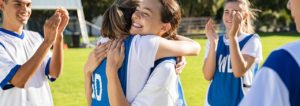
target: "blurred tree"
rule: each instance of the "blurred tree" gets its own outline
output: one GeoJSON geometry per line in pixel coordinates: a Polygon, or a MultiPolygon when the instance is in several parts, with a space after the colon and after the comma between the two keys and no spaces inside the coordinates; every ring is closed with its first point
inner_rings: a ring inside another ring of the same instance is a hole
{"type": "Polygon", "coordinates": [[[108,7],[115,1],[113,0],[82,0],[82,3],[85,15],[86,20],[91,22],[93,18],[94,18],[100,15],[101,14],[103,14],[108,7]]]}
{"type": "Polygon", "coordinates": [[[219,8],[221,8],[223,5],[224,0],[178,0],[180,5],[181,5],[184,18],[185,17],[192,17],[209,16],[215,16],[219,8]]]}
{"type": "MultiPolygon", "coordinates": [[[[285,31],[289,30],[287,29],[290,25],[288,24],[292,23],[290,13],[288,9],[287,8],[287,4],[288,0],[255,0],[251,1],[254,7],[262,11],[258,13],[257,25],[259,29],[259,27],[264,27],[268,29],[264,30],[270,32],[279,31],[285,31]]],[[[261,31],[263,31],[262,29],[261,31]]]]}
{"type": "MultiPolygon", "coordinates": [[[[286,29],[281,27],[286,27],[290,25],[291,21],[290,12],[286,9],[286,4],[288,0],[249,0],[253,5],[254,8],[261,10],[258,14],[257,24],[259,28],[260,27],[263,26],[268,28],[268,31],[270,28],[274,30],[281,29],[286,29]],[[271,18],[272,20],[269,19],[271,18]],[[281,28],[276,28],[279,27],[281,28]]],[[[224,0],[177,0],[179,3],[182,9],[182,16],[185,17],[210,17],[214,18],[219,23],[222,19],[224,0]]],[[[113,0],[82,0],[82,2],[85,14],[85,17],[87,21],[91,21],[93,18],[98,16],[104,13],[107,8],[115,1],[113,0]]]]}

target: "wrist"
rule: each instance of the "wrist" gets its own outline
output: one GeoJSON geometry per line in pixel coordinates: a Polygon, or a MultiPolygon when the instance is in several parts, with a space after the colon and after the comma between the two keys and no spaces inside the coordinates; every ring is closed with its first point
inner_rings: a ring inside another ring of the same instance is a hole
{"type": "Polygon", "coordinates": [[[111,78],[117,78],[118,76],[118,72],[117,74],[118,70],[118,69],[111,67],[106,67],[106,71],[108,79],[111,78]]]}
{"type": "Polygon", "coordinates": [[[63,37],[59,35],[59,37],[58,35],[55,41],[55,44],[59,44],[63,43],[63,37]]]}
{"type": "Polygon", "coordinates": [[[210,48],[216,50],[217,46],[217,42],[210,42],[210,48]]]}
{"type": "Polygon", "coordinates": [[[108,63],[107,64],[106,70],[107,69],[109,73],[113,73],[114,74],[118,72],[118,68],[117,67],[112,65],[108,63]]]}
{"type": "Polygon", "coordinates": [[[54,41],[49,39],[44,39],[43,43],[41,44],[48,45],[49,46],[53,44],[54,41]]]}

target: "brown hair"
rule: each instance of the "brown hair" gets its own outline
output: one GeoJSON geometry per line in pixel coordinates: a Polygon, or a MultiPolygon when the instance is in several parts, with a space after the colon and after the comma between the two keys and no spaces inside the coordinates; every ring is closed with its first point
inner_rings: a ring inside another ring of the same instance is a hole
{"type": "Polygon", "coordinates": [[[116,0],[105,12],[103,16],[103,21],[101,29],[101,33],[104,37],[108,37],[110,39],[114,39],[121,38],[121,37],[129,35],[129,31],[131,26],[131,17],[135,10],[138,4],[138,0],[116,0]]]}
{"type": "Polygon", "coordinates": [[[234,2],[236,2],[242,4],[243,7],[242,8],[248,15],[248,17],[247,17],[245,22],[243,23],[241,24],[243,24],[242,27],[242,31],[246,33],[255,33],[255,29],[254,20],[256,20],[257,14],[256,14],[259,10],[260,12],[260,10],[252,8],[251,7],[251,3],[247,0],[226,0],[225,3],[234,2]]]}
{"type": "Polygon", "coordinates": [[[162,35],[163,38],[170,39],[177,39],[176,37],[177,33],[177,29],[179,25],[181,18],[181,13],[179,5],[176,0],[160,0],[158,1],[162,4],[160,13],[161,15],[161,21],[164,23],[170,23],[171,25],[171,29],[162,35]]]}

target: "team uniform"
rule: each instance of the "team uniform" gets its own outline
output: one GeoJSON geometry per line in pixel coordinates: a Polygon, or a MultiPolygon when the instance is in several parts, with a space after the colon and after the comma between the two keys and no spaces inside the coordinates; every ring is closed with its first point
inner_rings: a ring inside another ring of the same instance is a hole
{"type": "Polygon", "coordinates": [[[166,58],[163,58],[156,61],[155,60],[155,65],[151,70],[150,72],[150,76],[145,86],[141,92],[139,93],[134,101],[131,105],[136,106],[142,106],[140,105],[147,106],[186,106],[186,102],[185,101],[182,87],[180,81],[179,76],[177,76],[175,69],[176,62],[176,58],[170,57],[166,58]]]}
{"type": "Polygon", "coordinates": [[[22,64],[23,64],[31,58],[39,47],[43,40],[42,36],[35,32],[24,30],[22,34],[20,35],[2,28],[0,28],[0,106],[53,106],[52,96],[48,82],[47,77],[54,81],[54,79],[49,76],[49,66],[51,59],[51,52],[48,53],[46,58],[43,63],[28,81],[23,88],[19,88],[15,87],[9,82],[13,77],[16,73],[22,64]]]}
{"type": "Polygon", "coordinates": [[[300,50],[299,52],[300,45],[300,41],[288,44],[272,52],[264,64],[255,78],[252,88],[242,101],[240,105],[243,106],[300,106],[300,84],[299,80],[300,72],[300,50]]]}
{"type": "MultiPolygon", "coordinates": [[[[143,93],[139,93],[144,89],[149,89],[144,85],[149,84],[156,84],[155,80],[151,80],[154,82],[147,82],[150,75],[157,76],[153,73],[152,75],[150,69],[155,66],[155,56],[158,49],[159,43],[159,37],[152,35],[143,36],[139,35],[131,35],[124,41],[125,49],[125,58],[122,66],[118,72],[119,77],[123,91],[127,99],[131,105],[137,105],[146,106],[153,101],[148,101],[149,97],[157,93],[149,90],[143,93]],[[150,95],[147,98],[146,95],[150,95]]],[[[103,105],[108,106],[109,104],[108,98],[107,83],[107,79],[105,69],[106,71],[106,58],[93,73],[92,78],[92,106],[103,105]]],[[[160,103],[164,103],[166,99],[156,101],[154,102],[160,103]]],[[[158,70],[161,71],[167,71],[165,70],[158,70]]],[[[178,80],[174,80],[178,83],[178,80]]],[[[179,98],[178,94],[176,98],[179,98]]],[[[173,67],[175,65],[172,63],[173,67]]]]}
{"type": "MultiPolygon", "coordinates": [[[[236,78],[233,73],[231,64],[230,59],[229,40],[225,38],[225,35],[223,35],[219,36],[216,53],[216,66],[214,75],[212,80],[210,83],[207,94],[205,105],[220,106],[233,106],[238,105],[238,104],[243,97],[244,96],[251,85],[254,74],[258,69],[259,62],[262,60],[262,49],[259,37],[257,34],[241,34],[238,38],[239,46],[242,54],[251,55],[249,56],[255,57],[255,61],[254,63],[248,71],[240,78],[236,78]]],[[[208,55],[209,49],[209,41],[206,46],[205,59],[208,55]]]]}

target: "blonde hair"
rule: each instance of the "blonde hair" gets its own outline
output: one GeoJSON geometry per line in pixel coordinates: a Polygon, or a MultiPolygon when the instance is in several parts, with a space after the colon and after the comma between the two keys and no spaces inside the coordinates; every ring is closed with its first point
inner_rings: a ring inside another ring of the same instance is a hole
{"type": "Polygon", "coordinates": [[[261,11],[260,10],[252,8],[250,7],[252,7],[250,2],[247,0],[226,0],[225,3],[225,4],[231,2],[236,2],[241,4],[242,6],[242,8],[248,15],[245,22],[243,23],[242,28],[241,30],[246,33],[255,33],[255,29],[254,20],[256,20],[257,14],[257,12],[261,11]]]}

